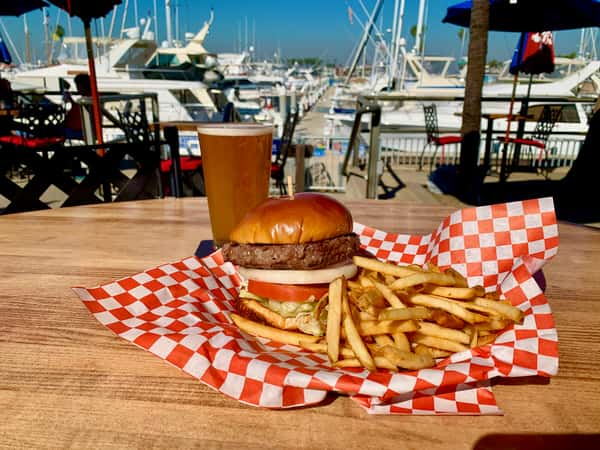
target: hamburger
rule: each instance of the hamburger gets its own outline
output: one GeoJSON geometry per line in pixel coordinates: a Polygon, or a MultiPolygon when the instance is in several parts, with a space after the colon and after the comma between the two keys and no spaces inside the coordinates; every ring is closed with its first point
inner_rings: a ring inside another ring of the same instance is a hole
{"type": "Polygon", "coordinates": [[[351,259],[359,250],[359,238],[353,231],[353,221],[350,213],[344,205],[329,196],[313,193],[299,193],[291,197],[271,198],[252,209],[232,231],[229,242],[222,247],[224,258],[238,266],[244,280],[236,305],[239,314],[249,319],[287,330],[296,330],[313,335],[323,335],[326,327],[326,311],[316,305],[328,291],[329,283],[340,276],[352,278],[358,270],[351,259]]]}

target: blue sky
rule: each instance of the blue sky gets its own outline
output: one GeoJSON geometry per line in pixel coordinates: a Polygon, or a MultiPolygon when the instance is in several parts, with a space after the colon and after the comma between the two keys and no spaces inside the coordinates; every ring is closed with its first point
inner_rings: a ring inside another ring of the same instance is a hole
{"type": "MultiPolygon", "coordinates": [[[[198,30],[209,15],[210,8],[214,8],[215,20],[204,46],[210,51],[221,52],[235,51],[239,44],[238,34],[241,30],[241,44],[245,44],[246,26],[248,22],[248,41],[255,43],[257,55],[260,59],[270,58],[279,47],[284,58],[299,57],[317,57],[340,64],[346,63],[362,31],[356,20],[350,25],[348,15],[349,5],[361,21],[366,22],[366,16],[358,0],[172,0],[170,4],[179,6],[180,32],[198,30]]],[[[459,56],[460,42],[457,36],[459,27],[441,23],[447,7],[460,0],[429,0],[426,8],[426,54],[459,56]]],[[[490,33],[488,59],[509,59],[518,37],[515,33],[490,33]]],[[[41,11],[36,11],[27,15],[35,55],[39,57],[43,55],[44,32],[41,11]]],[[[15,45],[24,55],[23,18],[6,18],[1,19],[15,45]]],[[[153,4],[158,3],[159,37],[165,38],[164,0],[137,0],[139,18],[153,10],[153,4]]],[[[575,31],[559,33],[555,38],[556,54],[569,53],[577,49],[579,33],[575,31]]],[[[417,23],[418,0],[406,0],[406,9],[404,19],[403,36],[412,44],[409,28],[417,23]]],[[[60,14],[58,8],[50,7],[49,11],[51,32],[58,22],[68,31],[68,21],[64,13],[60,14]]],[[[382,12],[384,30],[392,27],[394,0],[385,0],[382,12]]],[[[134,0],[130,0],[126,26],[134,26],[134,0]]],[[[82,35],[82,29],[78,20],[72,19],[73,34],[82,35]]],[[[117,30],[121,25],[124,0],[115,21],[117,30]]],[[[362,0],[366,7],[370,10],[377,0],[362,0]]],[[[112,13],[103,22],[108,31],[112,13]]],[[[102,24],[98,20],[97,29],[101,29],[102,24]]],[[[7,41],[6,32],[0,30],[7,41]]]]}

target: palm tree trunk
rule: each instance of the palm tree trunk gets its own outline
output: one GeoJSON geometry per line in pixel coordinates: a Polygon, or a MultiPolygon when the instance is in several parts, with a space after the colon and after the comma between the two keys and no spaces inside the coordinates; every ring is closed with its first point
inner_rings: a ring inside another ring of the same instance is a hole
{"type": "Polygon", "coordinates": [[[479,187],[483,176],[478,174],[478,161],[480,138],[481,108],[481,100],[487,53],[487,38],[489,22],[489,0],[473,0],[472,4],[470,26],[468,54],[468,63],[465,87],[465,95],[463,109],[461,134],[463,138],[461,149],[460,162],[457,174],[458,197],[469,203],[477,203],[479,187]]]}

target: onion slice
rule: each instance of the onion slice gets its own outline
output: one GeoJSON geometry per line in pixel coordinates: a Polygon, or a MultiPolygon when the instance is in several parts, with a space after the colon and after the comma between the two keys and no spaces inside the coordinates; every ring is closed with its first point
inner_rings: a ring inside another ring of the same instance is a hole
{"type": "Polygon", "coordinates": [[[308,270],[280,269],[261,269],[242,267],[238,268],[241,276],[246,279],[250,279],[264,282],[284,284],[307,284],[328,283],[337,278],[343,275],[347,278],[351,278],[355,276],[357,272],[357,266],[350,262],[347,262],[319,269],[308,270]]]}

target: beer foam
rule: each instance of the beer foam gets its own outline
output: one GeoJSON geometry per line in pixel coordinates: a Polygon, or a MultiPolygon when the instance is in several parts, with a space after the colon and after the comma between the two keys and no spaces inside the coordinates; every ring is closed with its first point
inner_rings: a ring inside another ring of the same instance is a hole
{"type": "Polygon", "coordinates": [[[274,127],[267,125],[235,124],[228,123],[230,124],[217,124],[203,125],[198,127],[197,130],[199,134],[218,136],[256,136],[268,134],[272,134],[274,127]]]}

